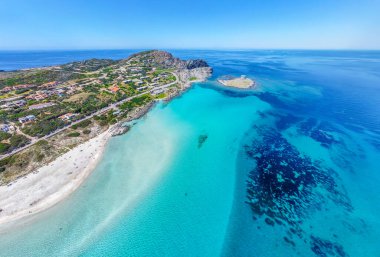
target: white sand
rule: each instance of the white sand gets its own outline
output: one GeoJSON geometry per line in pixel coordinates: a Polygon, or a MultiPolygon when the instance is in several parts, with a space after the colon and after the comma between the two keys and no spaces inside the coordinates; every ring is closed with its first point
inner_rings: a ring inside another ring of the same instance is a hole
{"type": "Polygon", "coordinates": [[[26,176],[21,178],[7,186],[0,186],[0,209],[3,209],[0,213],[0,224],[7,223],[44,210],[54,205],[66,197],[78,188],[96,166],[101,157],[108,139],[111,133],[109,129],[107,131],[95,137],[64,154],[49,164],[26,176]]]}
{"type": "Polygon", "coordinates": [[[238,88],[243,89],[247,89],[251,88],[255,86],[255,82],[252,80],[248,78],[241,76],[243,77],[231,79],[225,80],[220,79],[217,81],[225,86],[238,88]]]}

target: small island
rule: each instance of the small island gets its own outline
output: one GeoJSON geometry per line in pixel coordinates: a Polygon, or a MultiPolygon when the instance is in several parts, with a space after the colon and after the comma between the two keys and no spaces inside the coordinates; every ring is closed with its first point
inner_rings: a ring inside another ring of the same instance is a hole
{"type": "Polygon", "coordinates": [[[221,78],[218,79],[218,82],[225,86],[229,87],[233,87],[241,89],[250,89],[255,87],[256,86],[256,82],[248,78],[244,75],[241,75],[243,76],[237,78],[230,76],[225,76],[221,78]]]}

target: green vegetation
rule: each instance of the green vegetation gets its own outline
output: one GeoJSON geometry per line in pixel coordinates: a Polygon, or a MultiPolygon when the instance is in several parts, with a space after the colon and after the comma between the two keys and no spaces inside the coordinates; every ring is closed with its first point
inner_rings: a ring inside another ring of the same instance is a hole
{"type": "Polygon", "coordinates": [[[7,139],[9,139],[9,143],[5,143],[1,142],[0,145],[0,154],[4,154],[8,152],[10,152],[17,148],[22,147],[28,144],[30,141],[28,138],[23,135],[17,135],[17,134],[9,137],[10,134],[6,135],[2,135],[7,139]]]}
{"type": "Polygon", "coordinates": [[[100,126],[106,126],[111,124],[115,124],[117,122],[117,118],[116,117],[113,113],[112,111],[107,112],[109,113],[103,114],[94,118],[95,119],[98,121],[100,126]]]}
{"type": "MultiPolygon", "coordinates": [[[[6,165],[8,165],[10,163],[11,157],[6,157],[8,158],[5,158],[1,160],[0,161],[0,173],[5,171],[6,167],[6,165]]],[[[0,150],[1,148],[1,143],[0,145],[0,150]]]]}
{"type": "Polygon", "coordinates": [[[120,105],[120,109],[122,110],[126,110],[128,111],[133,109],[133,108],[141,106],[146,104],[153,100],[153,97],[149,94],[145,94],[141,96],[133,99],[130,101],[124,103],[120,105]]]}
{"type": "Polygon", "coordinates": [[[0,154],[4,154],[4,153],[8,152],[8,151],[10,147],[10,145],[6,143],[0,143],[0,154]]]}
{"type": "Polygon", "coordinates": [[[60,76],[59,72],[57,72],[50,70],[35,70],[37,71],[29,72],[22,72],[13,77],[0,80],[0,86],[12,86],[20,84],[34,84],[39,85],[52,81],[57,80],[60,76]]]}
{"type": "Polygon", "coordinates": [[[10,141],[10,145],[12,149],[12,150],[16,148],[24,146],[30,142],[30,141],[27,137],[23,135],[19,135],[17,134],[12,136],[9,141],[10,141]]]}
{"type": "Polygon", "coordinates": [[[103,71],[105,73],[110,73],[113,69],[110,67],[106,67],[108,68],[104,68],[103,71]]]}
{"type": "Polygon", "coordinates": [[[9,139],[12,135],[11,134],[6,132],[0,131],[0,142],[4,140],[5,140],[9,139]]]}
{"type": "MultiPolygon", "coordinates": [[[[118,61],[110,60],[94,59],[52,67],[7,72],[2,72],[0,78],[0,100],[8,105],[0,111],[0,123],[15,125],[16,131],[14,135],[0,131],[0,154],[7,153],[30,143],[29,135],[34,140],[50,135],[58,130],[67,126],[69,129],[63,133],[59,133],[56,137],[79,137],[84,135],[83,140],[93,135],[96,127],[104,130],[110,125],[130,116],[131,112],[137,108],[148,104],[157,99],[162,99],[168,95],[164,92],[154,97],[149,93],[153,87],[173,82],[176,78],[173,74],[179,67],[170,66],[172,56],[166,53],[151,51],[136,54],[127,59],[118,61]],[[111,105],[144,92],[146,94],[120,104],[118,112],[111,110],[90,120],[85,118],[111,105]],[[52,102],[53,106],[29,109],[32,105],[52,102]],[[136,90],[146,86],[146,91],[136,90]],[[73,126],[72,123],[79,120],[83,120],[73,126]],[[25,118],[30,115],[34,116],[28,120],[25,118]]],[[[36,144],[8,159],[6,165],[0,164],[0,172],[10,165],[21,173],[27,167],[32,166],[36,163],[32,161],[41,162],[49,160],[52,156],[70,148],[65,140],[51,145],[46,141],[40,141],[36,144]],[[29,148],[42,150],[35,152],[29,152],[29,148]],[[54,153],[50,153],[49,150],[58,150],[54,153]]],[[[78,140],[66,140],[72,143],[83,139],[79,138],[78,140]]]]}
{"type": "Polygon", "coordinates": [[[26,88],[21,88],[23,89],[19,89],[15,91],[15,94],[20,95],[18,94],[22,94],[30,90],[26,88]]]}
{"type": "Polygon", "coordinates": [[[79,137],[80,136],[80,132],[72,132],[66,135],[69,137],[79,137]]]}
{"type": "Polygon", "coordinates": [[[42,137],[51,133],[58,129],[63,127],[65,125],[63,121],[59,119],[45,119],[47,120],[42,120],[31,124],[23,128],[22,131],[27,134],[36,137],[42,137]]]}
{"type": "Polygon", "coordinates": [[[154,98],[158,99],[162,99],[166,97],[168,95],[164,92],[159,94],[154,98]]]}
{"type": "Polygon", "coordinates": [[[85,120],[71,126],[72,129],[82,128],[86,128],[87,127],[92,123],[90,119],[86,119],[88,120],[85,120]]]}

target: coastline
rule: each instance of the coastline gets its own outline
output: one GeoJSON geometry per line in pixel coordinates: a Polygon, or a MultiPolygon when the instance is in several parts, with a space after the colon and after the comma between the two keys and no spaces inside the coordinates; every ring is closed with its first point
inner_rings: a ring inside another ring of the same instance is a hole
{"type": "Polygon", "coordinates": [[[56,159],[52,162],[25,176],[5,186],[0,186],[0,207],[2,211],[0,213],[0,225],[15,221],[30,215],[36,214],[53,206],[63,200],[80,187],[80,186],[96,167],[102,156],[109,138],[112,136],[112,127],[106,131],[99,135],[79,145],[56,159]]]}
{"type": "MultiPolygon", "coordinates": [[[[3,226],[46,210],[52,207],[68,197],[79,188],[92,173],[101,159],[109,139],[113,136],[117,136],[126,133],[128,129],[120,131],[123,123],[141,118],[151,110],[155,102],[137,109],[124,121],[115,124],[102,133],[68,151],[50,163],[6,185],[0,186],[0,232],[3,226]]],[[[206,79],[199,79],[194,81],[184,83],[181,89],[177,90],[168,96],[165,101],[169,102],[189,89],[195,83],[203,82],[206,79]]]]}

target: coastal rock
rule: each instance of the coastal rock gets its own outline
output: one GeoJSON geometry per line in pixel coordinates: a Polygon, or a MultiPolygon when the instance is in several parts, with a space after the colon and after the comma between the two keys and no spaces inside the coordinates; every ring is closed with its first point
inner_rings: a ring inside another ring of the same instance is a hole
{"type": "Polygon", "coordinates": [[[122,125],[115,127],[116,128],[112,131],[111,135],[113,136],[117,136],[125,134],[130,128],[129,126],[123,126],[122,125]]]}
{"type": "Polygon", "coordinates": [[[211,67],[198,67],[200,68],[186,69],[181,70],[178,72],[179,78],[182,82],[194,81],[205,81],[210,75],[211,77],[212,69],[211,67]]]}
{"type": "Polygon", "coordinates": [[[186,68],[188,69],[192,69],[204,67],[209,67],[209,65],[204,60],[200,59],[196,59],[194,60],[190,60],[186,61],[186,68]]]}

